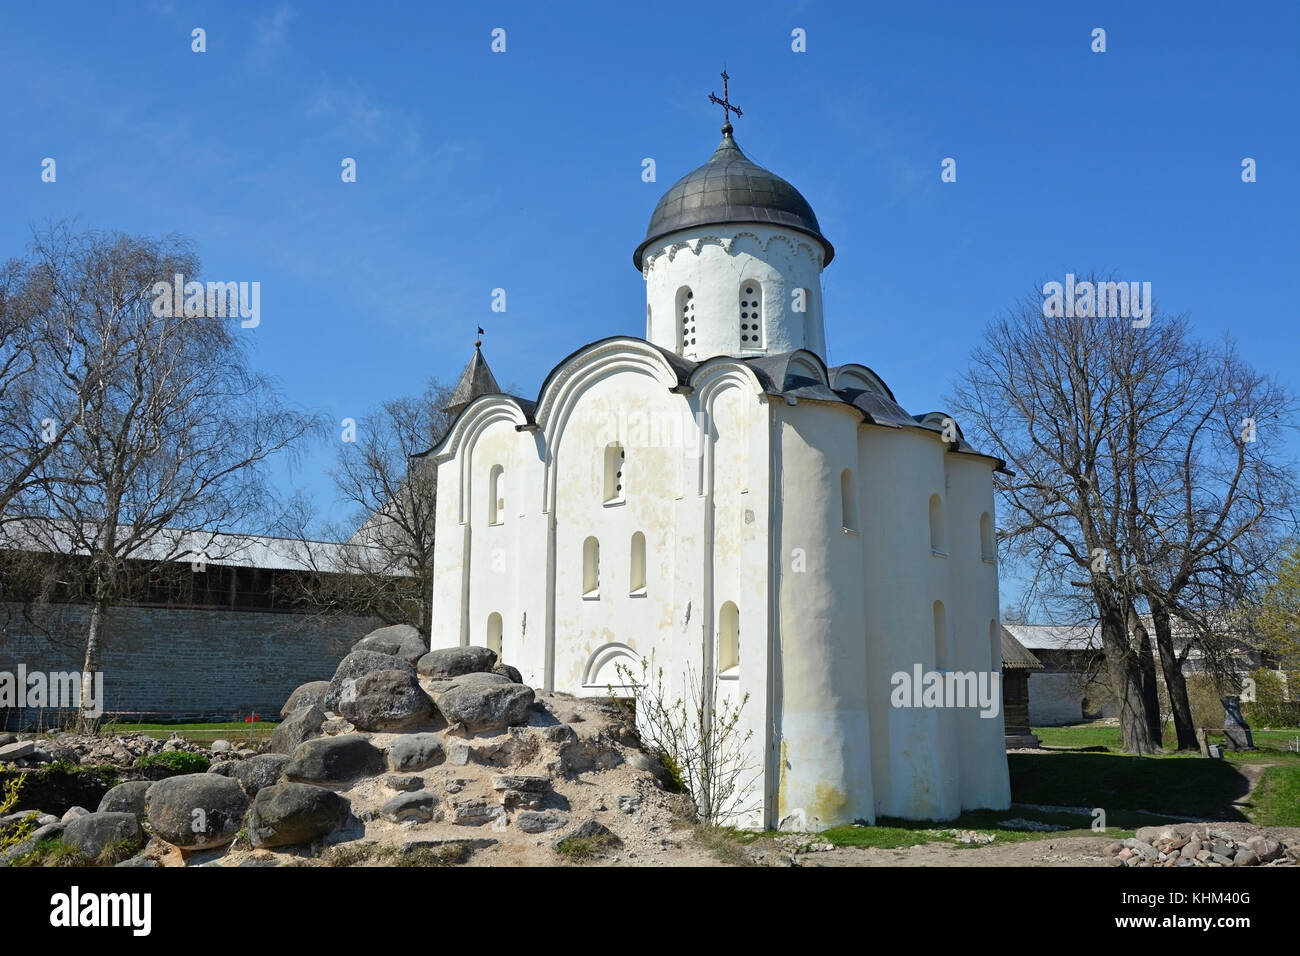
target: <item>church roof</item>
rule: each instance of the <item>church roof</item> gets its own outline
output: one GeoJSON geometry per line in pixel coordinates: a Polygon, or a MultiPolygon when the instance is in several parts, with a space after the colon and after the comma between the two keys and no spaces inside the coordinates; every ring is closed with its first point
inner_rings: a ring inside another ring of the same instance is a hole
{"type": "Polygon", "coordinates": [[[749,160],[734,141],[731,124],[722,126],[723,139],[708,162],[680,179],[665,193],[656,206],[643,241],[634,252],[634,264],[641,270],[644,251],[655,241],[675,232],[703,225],[749,223],[789,228],[806,234],[817,240],[825,250],[825,266],[834,256],[833,246],[823,235],[811,206],[793,185],[749,160]]]}
{"type": "Polygon", "coordinates": [[[500,389],[481,352],[481,348],[476,344],[474,353],[459,379],[445,408],[448,415],[453,419],[472,401],[481,395],[499,393],[500,389]]]}
{"type": "MultiPolygon", "coordinates": [[[[657,353],[671,371],[679,387],[689,389],[696,374],[706,367],[718,363],[741,364],[751,370],[765,394],[795,401],[803,400],[853,406],[868,423],[895,428],[921,429],[942,433],[947,416],[934,411],[924,415],[911,415],[895,401],[887,386],[866,366],[841,366],[829,370],[817,355],[805,350],[751,357],[717,356],[701,361],[691,360],[645,340],[624,336],[611,336],[581,347],[559,362],[544,380],[536,402],[501,394],[497,388],[489,391],[513,403],[529,426],[538,425],[538,411],[553,381],[576,360],[590,351],[620,340],[657,353]],[[879,382],[879,392],[847,384],[831,385],[832,380],[843,378],[834,373],[851,367],[879,382]]],[[[955,441],[948,444],[951,451],[988,457],[968,443],[957,428],[955,441]]],[[[437,452],[452,435],[454,424],[434,447],[418,457],[437,452]]],[[[458,407],[448,406],[454,421],[467,404],[458,407]]],[[[1006,463],[994,457],[997,471],[1006,471],[1006,463]]]]}

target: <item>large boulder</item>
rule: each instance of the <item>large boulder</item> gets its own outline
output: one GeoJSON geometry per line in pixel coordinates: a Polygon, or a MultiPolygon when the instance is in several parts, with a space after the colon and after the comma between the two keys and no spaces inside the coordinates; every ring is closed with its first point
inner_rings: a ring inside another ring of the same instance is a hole
{"type": "Polygon", "coordinates": [[[398,670],[381,670],[353,679],[345,679],[334,710],[360,730],[380,732],[398,732],[427,722],[434,713],[434,703],[421,687],[414,673],[398,670]]]}
{"type": "Polygon", "coordinates": [[[377,775],[384,770],[384,756],[363,735],[352,734],[308,740],[298,747],[283,773],[288,780],[318,783],[346,783],[363,776],[377,775]]]}
{"type": "Polygon", "coordinates": [[[67,825],[61,821],[40,826],[25,839],[0,852],[0,867],[7,866],[29,853],[43,840],[61,837],[67,825]]]}
{"type": "Polygon", "coordinates": [[[255,797],[260,790],[273,785],[278,782],[290,760],[290,755],[279,753],[265,753],[244,760],[223,762],[210,768],[209,772],[231,777],[237,780],[250,798],[255,797]]]}
{"type": "Polygon", "coordinates": [[[469,732],[500,731],[507,727],[526,723],[530,717],[534,700],[534,690],[522,684],[458,683],[439,697],[439,708],[450,724],[459,724],[469,732]]]}
{"type": "Polygon", "coordinates": [[[515,683],[506,675],[493,672],[474,672],[456,677],[450,681],[450,686],[475,685],[498,685],[515,683]]]}
{"type": "Polygon", "coordinates": [[[281,718],[286,718],[297,711],[309,707],[322,704],[328,692],[330,685],[330,681],[320,680],[306,683],[299,686],[292,692],[280,712],[281,718]]]}
{"type": "Polygon", "coordinates": [[[522,831],[528,833],[536,833],[563,829],[568,823],[568,816],[556,810],[532,810],[526,809],[520,811],[515,818],[515,825],[522,831]]]}
{"type": "Polygon", "coordinates": [[[73,847],[86,858],[94,860],[106,850],[117,849],[127,849],[123,856],[131,856],[142,841],[142,830],[135,814],[128,812],[97,812],[76,818],[68,823],[62,834],[64,843],[73,847]]]}
{"type": "Polygon", "coordinates": [[[442,762],[445,757],[443,741],[436,733],[419,733],[400,736],[388,748],[387,759],[389,769],[394,771],[409,772],[421,771],[442,762]]]}
{"type": "Polygon", "coordinates": [[[327,835],[343,825],[350,811],[350,804],[347,799],[325,788],[300,783],[286,782],[262,788],[254,799],[249,820],[249,838],[254,847],[275,847],[310,843],[327,835]]]}
{"type": "Polygon", "coordinates": [[[248,799],[238,780],[215,774],[203,773],[176,776],[158,781],[151,786],[146,794],[147,820],[156,836],[184,850],[190,851],[220,847],[232,841],[239,830],[248,807],[248,799]]]}
{"type": "Polygon", "coordinates": [[[437,679],[448,679],[475,672],[490,672],[497,659],[496,653],[489,648],[477,646],[465,646],[433,650],[423,655],[416,664],[419,674],[437,679]]]}
{"type": "Polygon", "coordinates": [[[326,716],[320,705],[314,705],[298,710],[277,726],[273,733],[269,746],[270,751],[287,755],[292,754],[301,743],[320,734],[326,716]]]}
{"type": "Polygon", "coordinates": [[[138,818],[143,818],[145,814],[145,795],[154,782],[149,780],[123,782],[107,791],[98,806],[98,812],[126,812],[134,814],[138,818]]]}
{"type": "Polygon", "coordinates": [[[383,671],[394,670],[409,672],[413,677],[416,669],[408,662],[402,658],[369,650],[359,649],[351,652],[343,658],[330,682],[330,688],[322,705],[324,710],[340,714],[340,700],[354,695],[356,680],[367,675],[383,671]]]}
{"type": "Polygon", "coordinates": [[[353,650],[366,650],[399,657],[414,665],[429,650],[427,642],[416,628],[408,624],[398,624],[374,630],[364,637],[353,646],[353,650]]]}
{"type": "Polygon", "coordinates": [[[421,790],[415,792],[403,793],[390,799],[379,808],[379,816],[385,820],[399,823],[408,821],[428,822],[434,819],[438,809],[438,799],[435,794],[421,790]]]}
{"type": "Polygon", "coordinates": [[[500,662],[493,667],[492,673],[506,677],[510,682],[524,684],[523,678],[519,670],[513,666],[500,662]]]}

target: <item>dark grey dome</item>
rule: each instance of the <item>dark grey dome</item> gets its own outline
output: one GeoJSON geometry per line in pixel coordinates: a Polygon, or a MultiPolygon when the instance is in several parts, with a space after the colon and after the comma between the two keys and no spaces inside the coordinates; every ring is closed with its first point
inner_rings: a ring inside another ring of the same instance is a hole
{"type": "Polygon", "coordinates": [[[750,223],[786,227],[806,234],[817,240],[825,250],[824,266],[832,260],[835,253],[831,243],[823,236],[812,208],[796,188],[783,179],[753,163],[743,154],[733,138],[731,124],[722,127],[723,138],[710,160],[675,183],[661,198],[654,211],[644,240],[634,252],[634,265],[641,270],[644,250],[657,240],[674,232],[703,225],[735,223],[750,223]]]}

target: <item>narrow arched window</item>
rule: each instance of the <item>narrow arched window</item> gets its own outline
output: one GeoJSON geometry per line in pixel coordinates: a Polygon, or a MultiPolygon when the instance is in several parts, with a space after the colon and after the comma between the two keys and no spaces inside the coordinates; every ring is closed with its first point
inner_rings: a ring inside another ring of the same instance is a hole
{"type": "Polygon", "coordinates": [[[652,336],[652,310],[651,305],[647,302],[646,313],[646,339],[649,340],[652,336]]]}
{"type": "Polygon", "coordinates": [[[631,538],[630,557],[629,593],[635,595],[645,594],[646,590],[646,551],[645,534],[636,531],[631,538]]]}
{"type": "Polygon", "coordinates": [[[503,620],[501,614],[493,611],[487,618],[486,641],[486,646],[497,654],[498,658],[501,658],[502,646],[503,620]]]}
{"type": "Polygon", "coordinates": [[[504,514],[504,485],[503,478],[504,470],[502,465],[494,465],[490,471],[489,484],[489,525],[498,525],[503,522],[504,514]]]}
{"type": "Polygon", "coordinates": [[[935,660],[935,669],[939,671],[946,671],[950,669],[950,649],[947,629],[946,612],[942,601],[935,601],[933,605],[933,613],[935,660]]]}
{"type": "Polygon", "coordinates": [[[737,605],[730,601],[723,604],[719,614],[718,639],[718,671],[719,677],[739,676],[739,614],[737,605]]]}
{"type": "Polygon", "coordinates": [[[841,474],[840,481],[842,512],[842,528],[847,531],[858,531],[858,521],[856,496],[851,469],[844,469],[841,474]]]}
{"type": "Polygon", "coordinates": [[[612,443],[606,446],[604,458],[604,501],[608,503],[621,501],[625,500],[624,473],[626,454],[624,447],[619,443],[612,443]]]}
{"type": "Polygon", "coordinates": [[[930,496],[929,505],[930,544],[933,552],[940,555],[945,555],[942,501],[939,494],[930,496]]]}
{"type": "Polygon", "coordinates": [[[996,559],[996,547],[993,523],[990,513],[986,512],[981,515],[980,522],[980,533],[982,560],[993,563],[996,559]]]}
{"type": "Polygon", "coordinates": [[[583,550],[583,597],[597,597],[599,592],[599,543],[595,537],[589,537],[584,541],[583,550]]]}
{"type": "Polygon", "coordinates": [[[740,349],[759,349],[763,347],[762,288],[757,280],[746,280],[740,284],[739,290],[740,322],[740,349]]]}
{"type": "Polygon", "coordinates": [[[690,287],[684,286],[678,289],[676,300],[676,307],[680,346],[678,351],[682,354],[693,351],[696,341],[696,327],[695,304],[693,293],[690,287]]]}

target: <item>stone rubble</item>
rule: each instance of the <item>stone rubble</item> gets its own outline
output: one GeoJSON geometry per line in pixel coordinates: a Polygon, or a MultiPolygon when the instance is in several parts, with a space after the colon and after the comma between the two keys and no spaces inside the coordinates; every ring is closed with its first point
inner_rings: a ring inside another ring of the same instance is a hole
{"type": "Polygon", "coordinates": [[[1116,866],[1137,867],[1161,867],[1296,866],[1300,861],[1300,847],[1289,845],[1271,836],[1234,831],[1231,824],[1211,823],[1180,823],[1160,826],[1148,826],[1137,830],[1134,837],[1110,843],[1106,848],[1106,854],[1114,860],[1116,866]]]}

